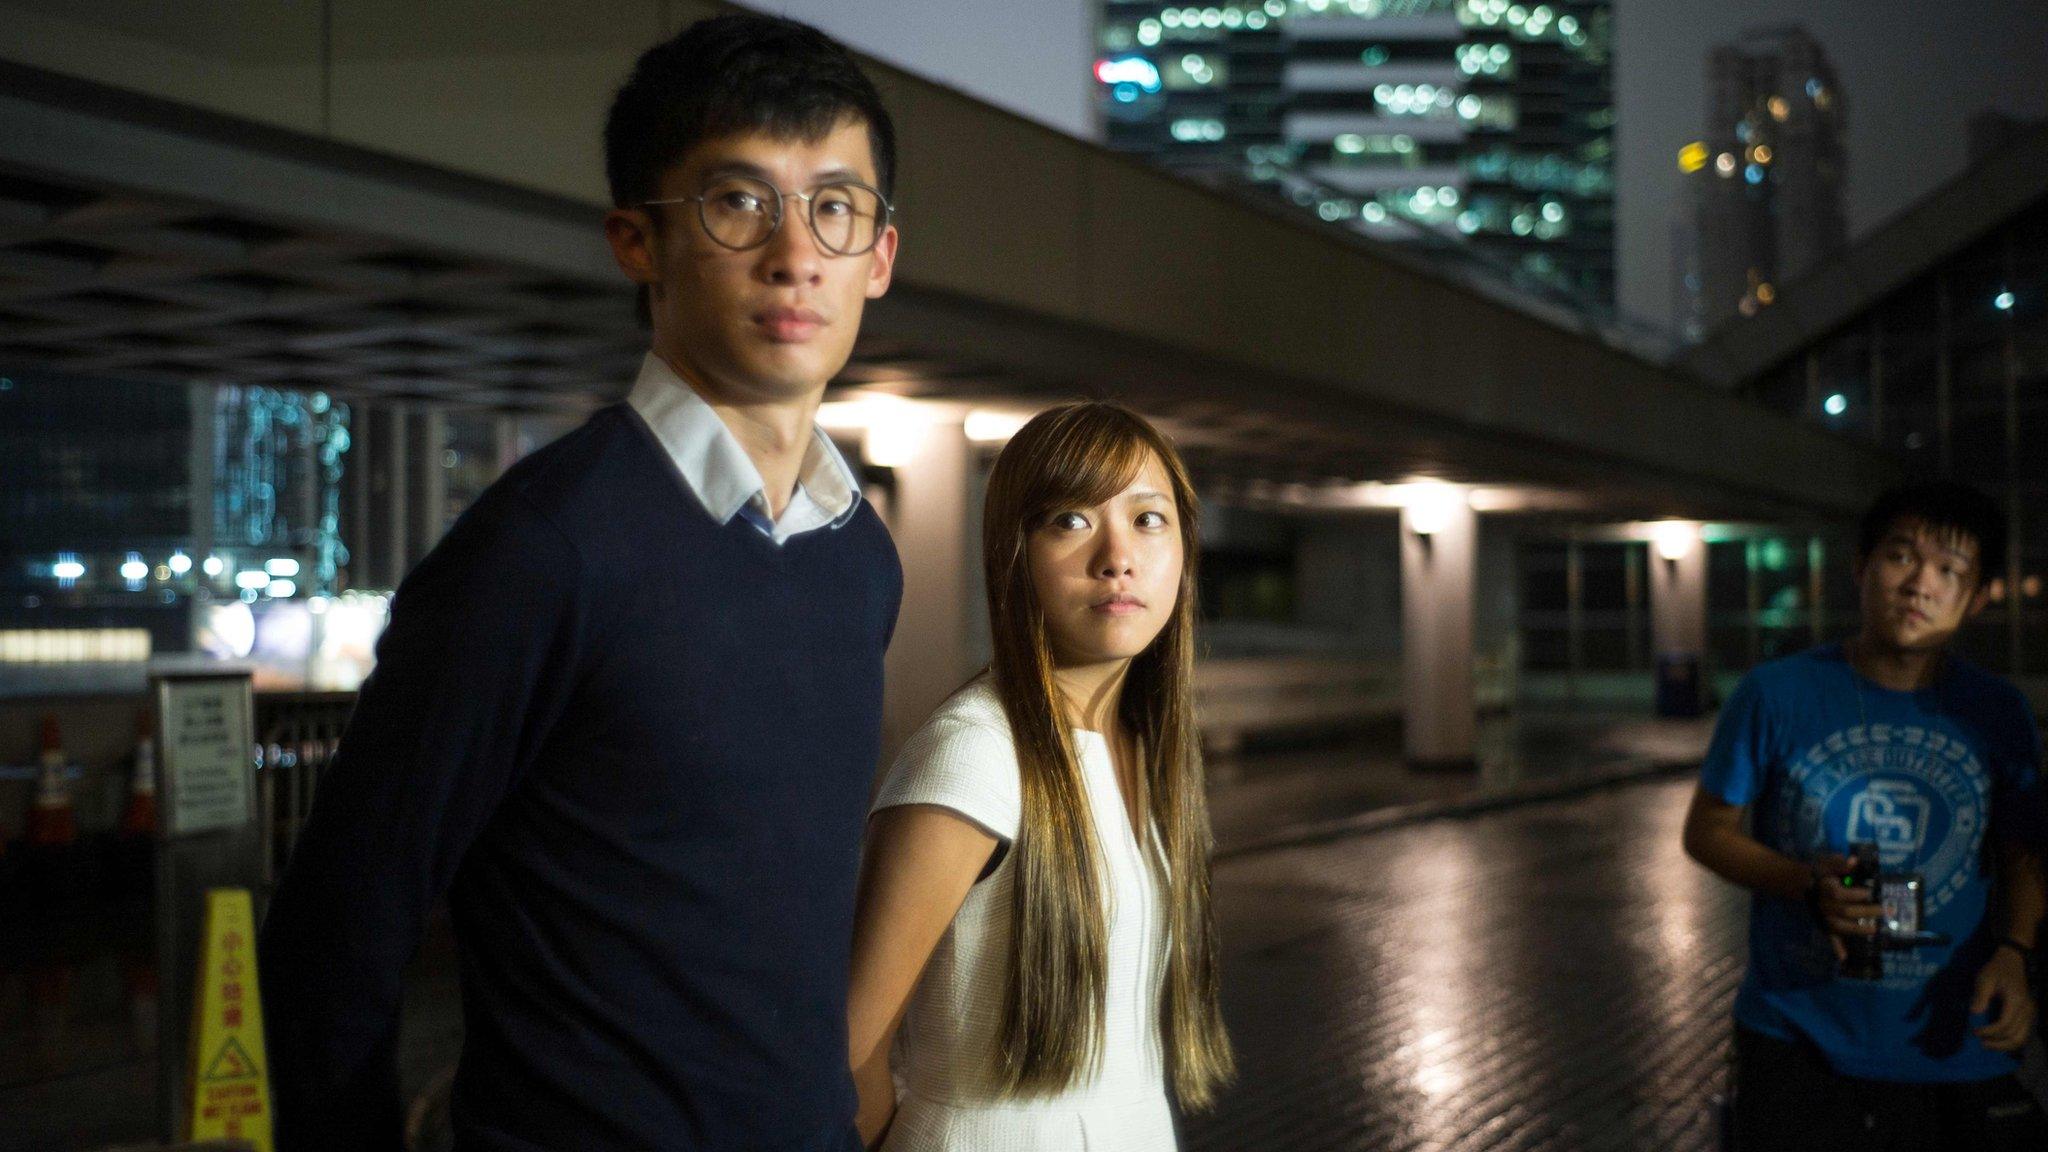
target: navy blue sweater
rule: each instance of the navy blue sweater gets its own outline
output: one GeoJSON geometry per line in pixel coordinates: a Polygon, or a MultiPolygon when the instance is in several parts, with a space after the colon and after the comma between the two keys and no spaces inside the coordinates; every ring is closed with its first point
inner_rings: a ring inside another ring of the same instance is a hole
{"type": "Polygon", "coordinates": [[[879,737],[884,654],[901,597],[901,570],[885,528],[867,505],[843,526],[800,534],[779,547],[741,519],[714,524],[638,416],[616,405],[513,468],[477,501],[401,586],[370,677],[264,925],[259,953],[281,1149],[398,1149],[401,1129],[395,1058],[403,974],[435,899],[447,894],[461,958],[466,1033],[451,1109],[461,1149],[856,1149],[845,1015],[855,869],[879,737]]]}

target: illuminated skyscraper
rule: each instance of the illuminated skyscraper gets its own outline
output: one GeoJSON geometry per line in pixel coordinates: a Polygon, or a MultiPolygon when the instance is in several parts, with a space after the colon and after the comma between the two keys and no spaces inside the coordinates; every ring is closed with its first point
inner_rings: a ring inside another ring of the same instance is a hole
{"type": "Polygon", "coordinates": [[[1835,74],[1819,44],[1798,26],[1753,30],[1734,43],[1716,48],[1708,58],[1709,110],[1705,135],[1682,151],[1678,160],[1692,181],[1696,215],[1695,256],[1687,286],[1692,291],[1681,320],[1694,338],[1735,318],[1755,315],[1774,301],[1779,288],[1843,246],[1848,238],[1844,197],[1846,177],[1844,100],[1835,74]]]}
{"type": "Polygon", "coordinates": [[[1611,67],[1608,0],[1532,4],[1497,0],[1246,0],[1206,6],[1163,6],[1156,0],[1104,0],[1095,68],[1107,142],[1195,178],[1226,184],[1254,183],[1323,217],[1382,238],[1456,244],[1524,280],[1611,305],[1614,282],[1611,67]]]}

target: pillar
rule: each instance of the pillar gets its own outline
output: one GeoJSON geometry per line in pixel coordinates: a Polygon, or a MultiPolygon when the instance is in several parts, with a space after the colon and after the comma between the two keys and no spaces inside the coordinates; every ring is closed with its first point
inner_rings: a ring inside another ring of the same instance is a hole
{"type": "Polygon", "coordinates": [[[372,526],[375,522],[372,512],[375,406],[358,400],[350,407],[349,447],[344,456],[344,482],[341,529],[348,555],[345,586],[349,588],[375,587],[376,543],[372,526]]]}
{"type": "Polygon", "coordinates": [[[892,414],[893,427],[868,430],[870,459],[893,468],[894,488],[888,519],[904,572],[903,601],[886,659],[883,746],[887,759],[939,704],[976,671],[970,597],[980,559],[978,540],[971,539],[969,507],[974,451],[957,416],[946,418],[926,412],[892,414]],[[889,443],[886,457],[874,459],[882,437],[889,443]]]}
{"type": "Polygon", "coordinates": [[[447,428],[445,413],[438,408],[420,407],[413,410],[407,422],[408,448],[406,454],[409,473],[408,499],[403,507],[403,525],[408,537],[407,551],[408,567],[415,565],[437,544],[445,529],[447,516],[447,428]]]}
{"type": "Polygon", "coordinates": [[[1675,659],[1690,667],[1686,683],[1660,682],[1657,696],[1659,713],[1669,715],[1696,715],[1704,700],[1703,683],[1707,637],[1707,553],[1696,524],[1684,521],[1657,525],[1649,562],[1652,641],[1661,677],[1677,671],[1667,672],[1667,661],[1675,659]]]}
{"type": "Polygon", "coordinates": [[[518,419],[510,413],[501,412],[492,417],[493,445],[495,461],[494,476],[501,476],[520,460],[518,419]]]}
{"type": "Polygon", "coordinates": [[[367,425],[372,433],[366,438],[363,465],[368,473],[369,492],[362,538],[369,544],[363,578],[356,580],[359,587],[394,590],[410,566],[406,515],[410,492],[408,413],[404,404],[383,401],[370,410],[367,425]]]}
{"type": "Polygon", "coordinates": [[[184,600],[187,634],[196,636],[206,620],[206,612],[220,584],[206,573],[203,565],[215,548],[215,420],[216,386],[194,381],[186,386],[190,417],[187,457],[189,555],[192,567],[188,578],[192,592],[184,600]]]}
{"type": "Polygon", "coordinates": [[[1477,519],[1464,490],[1446,485],[1412,499],[1401,511],[1402,643],[1404,682],[1404,749],[1409,765],[1420,768],[1467,768],[1475,765],[1476,715],[1473,638],[1477,519]]]}

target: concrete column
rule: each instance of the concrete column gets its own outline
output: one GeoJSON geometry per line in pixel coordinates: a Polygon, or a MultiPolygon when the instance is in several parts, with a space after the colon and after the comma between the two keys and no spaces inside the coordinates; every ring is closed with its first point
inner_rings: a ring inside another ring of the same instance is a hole
{"type": "Polygon", "coordinates": [[[493,443],[495,459],[494,477],[501,476],[519,461],[520,456],[517,418],[509,413],[501,413],[493,417],[493,443]]]}
{"type": "Polygon", "coordinates": [[[1476,715],[1473,637],[1477,518],[1462,489],[1450,489],[1403,508],[1401,518],[1402,620],[1405,712],[1404,737],[1406,759],[1415,767],[1463,768],[1474,766],[1476,715]]]}
{"type": "MultiPolygon", "coordinates": [[[[1707,568],[1705,543],[1699,539],[1695,524],[1660,526],[1658,539],[1652,543],[1649,561],[1652,644],[1656,657],[1691,656],[1699,676],[1704,679],[1707,638],[1707,568]]],[[[1674,697],[1668,700],[1660,692],[1660,711],[1680,715],[1695,714],[1704,697],[1703,684],[1695,680],[1689,702],[1674,697]]]]}
{"type": "Polygon", "coordinates": [[[216,581],[205,574],[204,563],[215,547],[215,420],[216,386],[192,381],[187,388],[190,417],[187,476],[188,481],[191,578],[199,591],[186,599],[185,609],[189,633],[195,636],[204,618],[204,612],[215,594],[216,581]]]}
{"type": "Polygon", "coordinates": [[[191,557],[196,570],[204,575],[199,565],[213,552],[215,545],[216,422],[215,415],[217,385],[193,381],[187,388],[190,417],[190,436],[188,444],[188,478],[190,494],[189,527],[191,538],[191,557]]]}
{"type": "Polygon", "coordinates": [[[444,458],[447,447],[446,415],[438,408],[418,408],[408,421],[409,498],[403,509],[403,522],[409,538],[407,554],[410,564],[416,564],[437,544],[446,527],[447,505],[447,469],[444,458]]]}
{"type": "Polygon", "coordinates": [[[895,490],[887,518],[904,570],[903,602],[885,665],[884,758],[889,758],[942,700],[976,670],[969,595],[977,583],[970,574],[980,563],[979,541],[970,538],[969,496],[972,484],[973,450],[956,415],[950,419],[916,419],[888,431],[895,490]]]}
{"type": "Polygon", "coordinates": [[[363,401],[350,405],[350,447],[344,458],[344,492],[342,526],[343,539],[349,554],[346,585],[351,588],[375,587],[376,545],[373,514],[374,406],[363,401]]]}
{"type": "Polygon", "coordinates": [[[370,495],[362,539],[368,541],[371,562],[360,585],[383,589],[395,589],[409,567],[407,520],[410,486],[407,452],[410,437],[407,432],[408,412],[403,404],[382,401],[370,412],[372,432],[363,464],[370,470],[370,495]]]}
{"type": "Polygon", "coordinates": [[[1649,567],[1651,595],[1653,649],[1658,656],[1677,654],[1703,655],[1706,648],[1707,623],[1706,600],[1706,547],[1695,537],[1679,556],[1670,559],[1663,543],[1653,545],[1649,567]]]}

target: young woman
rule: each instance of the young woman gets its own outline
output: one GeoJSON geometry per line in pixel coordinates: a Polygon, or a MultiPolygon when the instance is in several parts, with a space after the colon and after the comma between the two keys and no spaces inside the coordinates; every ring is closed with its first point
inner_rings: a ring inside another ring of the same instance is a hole
{"type": "Polygon", "coordinates": [[[909,742],[885,778],[870,818],[853,947],[849,1032],[863,1138],[892,1152],[1015,1152],[1093,1148],[1146,1152],[1175,1148],[1169,1090],[1185,1109],[1205,1107],[1234,1070],[1217,1000],[1217,947],[1209,900],[1211,837],[1190,691],[1195,606],[1196,500],[1181,460],[1161,435],[1131,410],[1090,402],[1046,411],[1017,432],[994,465],[984,513],[984,554],[993,638],[992,667],[943,704],[909,742]]]}

